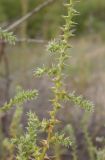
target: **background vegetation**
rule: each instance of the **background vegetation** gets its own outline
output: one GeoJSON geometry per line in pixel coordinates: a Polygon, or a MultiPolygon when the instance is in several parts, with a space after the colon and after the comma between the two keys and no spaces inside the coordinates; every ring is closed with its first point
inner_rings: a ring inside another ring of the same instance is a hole
{"type": "MultiPolygon", "coordinates": [[[[34,17],[34,15],[28,20],[27,25],[27,32],[28,36],[33,37],[37,37],[50,38],[54,37],[57,33],[58,29],[58,25],[60,26],[62,23],[62,19],[60,19],[60,15],[62,15],[65,13],[65,9],[63,7],[63,0],[57,0],[54,4],[46,8],[36,15],[34,17]]],[[[80,35],[84,33],[93,32],[97,33],[101,33],[102,35],[105,34],[104,30],[105,20],[105,1],[103,0],[92,0],[84,1],[86,0],[81,0],[81,3],[77,3],[76,8],[80,13],[79,19],[78,17],[76,17],[76,21],[78,24],[76,33],[80,35]]],[[[22,6],[22,4],[20,0],[16,1],[12,0],[0,0],[0,22],[1,26],[5,26],[12,23],[12,22],[16,20],[23,15],[22,6]]],[[[36,7],[39,4],[45,1],[43,0],[34,1],[32,0],[27,0],[27,5],[26,10],[29,11],[36,7]]],[[[19,31],[19,27],[17,30],[19,31]]]]}

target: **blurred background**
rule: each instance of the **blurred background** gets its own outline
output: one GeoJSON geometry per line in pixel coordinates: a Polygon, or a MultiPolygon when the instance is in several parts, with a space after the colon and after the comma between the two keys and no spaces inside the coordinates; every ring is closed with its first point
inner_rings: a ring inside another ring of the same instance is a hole
{"type": "MultiPolygon", "coordinates": [[[[54,0],[53,2],[43,6],[44,0],[0,0],[0,27],[7,30],[12,26],[11,30],[17,37],[17,43],[13,46],[4,43],[0,40],[0,107],[7,101],[15,95],[17,86],[21,86],[25,89],[31,89],[35,88],[39,90],[40,95],[37,101],[30,102],[24,105],[24,113],[22,117],[22,123],[24,127],[26,124],[26,112],[30,109],[34,111],[42,118],[48,115],[47,114],[46,110],[50,110],[48,98],[51,96],[50,93],[49,88],[51,84],[49,80],[45,77],[37,79],[33,76],[33,72],[35,68],[43,65],[44,64],[48,66],[52,63],[53,58],[46,52],[46,48],[47,42],[55,37],[60,34],[60,27],[64,22],[60,15],[66,15],[66,10],[62,4],[67,0],[54,0]],[[33,14],[23,22],[16,25],[16,22],[28,13],[32,13],[33,10],[39,6],[40,4],[42,8],[38,12],[33,14]],[[14,28],[12,24],[15,24],[14,28]]],[[[75,36],[71,41],[73,47],[70,52],[71,52],[70,67],[67,67],[66,71],[68,75],[66,81],[66,85],[71,91],[75,90],[79,95],[82,94],[86,98],[93,101],[95,105],[95,109],[94,113],[90,114],[86,124],[88,132],[91,138],[92,143],[101,149],[104,145],[102,140],[105,135],[105,67],[105,0],[81,0],[80,2],[75,4],[75,8],[81,14],[74,19],[77,24],[74,30],[75,36]]],[[[66,124],[71,124],[75,133],[78,156],[80,160],[90,160],[88,153],[87,145],[85,139],[83,136],[84,132],[82,122],[87,118],[84,118],[86,113],[78,107],[72,106],[72,104],[67,104],[67,108],[63,109],[58,116],[63,122],[63,129],[66,124]]],[[[12,113],[15,111],[13,110],[7,114],[1,116],[1,124],[2,142],[9,134],[9,128],[11,121],[12,113]]],[[[1,144],[2,152],[0,152],[1,158],[4,151],[1,144]]],[[[65,158],[68,152],[62,151],[65,153],[65,158]]]]}

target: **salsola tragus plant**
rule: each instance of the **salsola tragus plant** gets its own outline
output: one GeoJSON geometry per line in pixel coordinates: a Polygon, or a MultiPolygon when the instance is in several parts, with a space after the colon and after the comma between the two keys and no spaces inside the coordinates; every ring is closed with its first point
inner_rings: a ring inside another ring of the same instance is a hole
{"type": "MultiPolygon", "coordinates": [[[[47,67],[37,68],[35,72],[34,71],[34,76],[40,77],[41,76],[45,74],[47,75],[53,84],[51,88],[51,92],[53,93],[53,97],[50,101],[53,108],[49,113],[49,119],[43,119],[41,122],[35,113],[28,112],[28,124],[26,133],[21,136],[12,139],[12,141],[16,146],[17,152],[16,159],[19,160],[27,160],[31,159],[42,160],[48,157],[47,152],[48,154],[48,150],[52,148],[57,143],[66,147],[69,147],[72,143],[71,144],[71,139],[70,137],[66,137],[63,133],[56,132],[55,128],[57,124],[61,123],[60,122],[57,118],[57,114],[59,110],[63,107],[64,101],[66,105],[67,100],[68,101],[72,102],[73,104],[78,105],[85,109],[89,111],[93,110],[94,106],[90,101],[84,100],[82,96],[77,96],[76,97],[75,92],[70,93],[68,90],[67,92],[64,81],[65,77],[64,71],[66,67],[66,64],[70,56],[70,52],[71,44],[70,45],[69,40],[73,35],[72,30],[75,24],[75,22],[73,22],[73,17],[79,13],[74,9],[74,8],[72,0],[68,0],[70,1],[68,3],[64,5],[67,9],[67,15],[63,17],[65,21],[65,25],[61,28],[62,32],[62,35],[50,42],[49,43],[47,47],[48,52],[56,57],[55,63],[52,63],[51,67],[49,68],[47,67]],[[45,133],[46,137],[45,139],[40,140],[39,135],[40,137],[40,133],[45,133]]],[[[5,104],[0,110],[2,112],[3,112],[9,109],[14,105],[22,104],[25,101],[30,100],[37,96],[37,91],[22,91],[17,94],[14,98],[10,100],[10,102],[5,104]]]]}

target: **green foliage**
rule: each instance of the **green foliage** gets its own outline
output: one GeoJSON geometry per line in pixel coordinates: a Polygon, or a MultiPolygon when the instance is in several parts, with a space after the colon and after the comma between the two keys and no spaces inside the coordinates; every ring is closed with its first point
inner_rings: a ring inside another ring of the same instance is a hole
{"type": "Polygon", "coordinates": [[[60,145],[62,145],[69,148],[70,145],[71,147],[72,143],[71,138],[70,137],[66,137],[65,139],[65,134],[63,134],[55,133],[54,138],[55,143],[56,143],[60,145]]]}
{"type": "Polygon", "coordinates": [[[94,111],[94,104],[88,100],[83,99],[83,97],[81,96],[75,96],[74,92],[72,93],[70,93],[68,97],[71,101],[72,102],[76,105],[78,105],[82,107],[82,108],[87,110],[88,111],[94,111]]]}
{"type": "MultiPolygon", "coordinates": [[[[9,135],[11,138],[11,139],[16,138],[18,138],[22,133],[21,119],[23,111],[23,108],[21,107],[17,107],[15,111],[13,116],[12,121],[9,128],[9,135]]],[[[15,144],[11,143],[11,141],[10,138],[7,138],[3,137],[2,142],[2,148],[3,148],[2,152],[3,156],[2,154],[3,159],[6,159],[7,157],[11,159],[11,160],[15,158],[15,153],[14,155],[16,147],[15,144]]]]}
{"type": "Polygon", "coordinates": [[[16,38],[13,34],[12,32],[7,32],[6,30],[2,30],[0,27],[0,39],[4,40],[5,41],[10,43],[11,44],[15,44],[16,38]]]}
{"type": "Polygon", "coordinates": [[[28,114],[28,125],[27,130],[25,134],[26,135],[23,135],[17,139],[15,140],[14,138],[13,143],[14,141],[17,145],[18,153],[16,159],[19,160],[28,160],[32,157],[31,156],[34,158],[37,158],[39,156],[40,152],[39,147],[38,148],[36,143],[37,135],[39,132],[40,122],[38,118],[34,113],[30,112],[28,114]]]}
{"type": "Polygon", "coordinates": [[[36,98],[38,94],[36,90],[31,90],[27,91],[22,91],[17,94],[13,99],[11,99],[9,103],[5,103],[0,109],[0,112],[4,112],[7,111],[15,105],[21,105],[25,102],[30,101],[28,100],[32,100],[36,98]]]}
{"type": "Polygon", "coordinates": [[[21,120],[22,114],[23,112],[23,108],[21,107],[17,107],[12,119],[12,121],[10,127],[10,131],[9,132],[10,136],[15,138],[16,137],[20,135],[22,131],[21,120]]]}

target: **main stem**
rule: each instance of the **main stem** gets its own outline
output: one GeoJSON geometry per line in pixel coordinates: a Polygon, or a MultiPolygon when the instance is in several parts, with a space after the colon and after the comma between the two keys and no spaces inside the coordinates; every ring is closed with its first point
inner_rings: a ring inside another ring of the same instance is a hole
{"type": "Polygon", "coordinates": [[[49,131],[48,134],[47,143],[45,147],[44,147],[39,159],[42,160],[43,160],[49,147],[51,137],[51,133],[53,132],[49,131]]]}
{"type": "Polygon", "coordinates": [[[47,150],[49,149],[49,145],[50,145],[53,134],[53,131],[56,124],[56,116],[58,111],[61,107],[61,101],[60,103],[61,98],[60,98],[58,93],[62,92],[63,90],[63,77],[62,75],[63,69],[65,66],[65,60],[69,57],[65,54],[67,54],[67,51],[69,47],[68,42],[69,37],[73,34],[70,35],[70,31],[71,27],[70,29],[71,26],[70,26],[72,22],[73,12],[72,0],[70,0],[70,3],[66,5],[68,9],[68,14],[69,15],[65,16],[65,21],[66,23],[63,29],[63,34],[61,39],[60,37],[59,49],[60,47],[59,52],[59,57],[57,65],[56,64],[57,73],[54,78],[53,81],[54,83],[53,92],[55,96],[54,97],[52,100],[53,110],[49,113],[53,112],[53,114],[50,114],[50,118],[51,117],[48,121],[49,123],[49,127],[47,131],[48,133],[46,143],[46,145],[43,145],[42,152],[40,155],[38,160],[43,160],[45,158],[47,150]],[[54,123],[51,123],[52,122],[54,123]]]}

